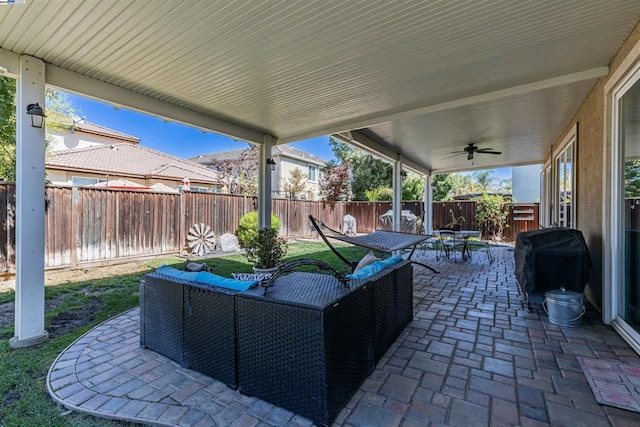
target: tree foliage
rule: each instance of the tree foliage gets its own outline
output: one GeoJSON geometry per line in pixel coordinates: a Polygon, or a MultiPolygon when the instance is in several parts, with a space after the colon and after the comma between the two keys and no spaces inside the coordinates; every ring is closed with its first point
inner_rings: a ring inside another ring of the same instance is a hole
{"type": "Polygon", "coordinates": [[[259,155],[258,146],[251,146],[241,151],[238,159],[213,160],[211,163],[212,168],[220,173],[221,179],[227,188],[229,193],[250,196],[257,196],[258,159],[259,155]]]}
{"type": "Polygon", "coordinates": [[[296,167],[288,173],[289,175],[282,185],[284,191],[287,198],[294,199],[298,199],[300,195],[304,193],[307,189],[306,184],[308,177],[301,169],[296,167]]]}
{"type": "Polygon", "coordinates": [[[640,160],[633,160],[625,162],[625,169],[624,176],[625,184],[624,188],[625,194],[625,198],[640,198],[640,160]]]}
{"type": "Polygon", "coordinates": [[[0,76],[0,178],[6,181],[15,181],[16,173],[15,169],[16,155],[16,119],[15,115],[16,111],[15,97],[16,89],[16,83],[14,79],[6,76],[0,76]]]}
{"type": "Polygon", "coordinates": [[[443,201],[452,200],[454,196],[467,193],[467,190],[470,186],[471,177],[462,175],[457,173],[451,174],[443,174],[435,175],[432,182],[433,188],[433,201],[443,201]]]}
{"type": "Polygon", "coordinates": [[[493,240],[501,240],[503,235],[504,230],[508,225],[508,213],[507,206],[511,200],[500,195],[490,195],[485,193],[476,199],[477,204],[476,213],[476,221],[483,226],[486,231],[493,240]]]}
{"type": "MultiPolygon", "coordinates": [[[[245,214],[240,220],[236,233],[240,245],[244,246],[245,245],[256,237],[258,233],[258,211],[253,211],[245,214]]],[[[277,231],[281,230],[281,222],[279,218],[273,214],[271,216],[271,227],[277,231]]]]}
{"type": "Polygon", "coordinates": [[[368,201],[391,201],[393,198],[393,188],[386,186],[381,186],[374,189],[369,190],[365,190],[365,196],[368,201]]]}
{"type": "Polygon", "coordinates": [[[495,171],[492,170],[476,171],[472,175],[456,173],[435,175],[432,180],[434,201],[444,201],[451,200],[456,196],[461,196],[470,194],[491,193],[511,194],[511,179],[501,180],[495,175],[495,171]]]}
{"type": "MultiPolygon", "coordinates": [[[[0,178],[6,181],[15,181],[16,176],[16,80],[6,76],[0,76],[0,178]]],[[[73,122],[72,117],[78,113],[69,100],[66,94],[58,91],[47,90],[45,100],[45,107],[47,118],[45,123],[46,131],[45,141],[49,140],[49,133],[53,130],[66,130],[70,128],[73,122]]]]}
{"type": "Polygon", "coordinates": [[[361,151],[333,138],[330,138],[330,144],[335,155],[341,164],[349,164],[351,167],[351,173],[350,182],[352,194],[352,200],[366,200],[366,190],[369,190],[384,186],[391,187],[392,179],[392,166],[385,162],[361,151]]]}
{"type": "Polygon", "coordinates": [[[349,179],[350,177],[350,164],[346,163],[339,165],[332,161],[331,161],[322,168],[322,179],[320,182],[320,188],[319,192],[321,200],[331,203],[339,201],[349,200],[351,195],[349,179]]]}
{"type": "Polygon", "coordinates": [[[402,201],[419,201],[423,199],[424,193],[424,179],[414,175],[409,174],[404,181],[402,187],[402,201]]]}

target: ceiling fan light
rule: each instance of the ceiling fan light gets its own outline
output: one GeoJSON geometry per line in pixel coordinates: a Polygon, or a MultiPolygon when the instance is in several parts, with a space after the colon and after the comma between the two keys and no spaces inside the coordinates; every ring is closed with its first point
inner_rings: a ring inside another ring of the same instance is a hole
{"type": "Polygon", "coordinates": [[[467,159],[469,160],[473,160],[474,156],[474,155],[473,151],[469,151],[471,152],[468,152],[468,156],[467,159]]]}

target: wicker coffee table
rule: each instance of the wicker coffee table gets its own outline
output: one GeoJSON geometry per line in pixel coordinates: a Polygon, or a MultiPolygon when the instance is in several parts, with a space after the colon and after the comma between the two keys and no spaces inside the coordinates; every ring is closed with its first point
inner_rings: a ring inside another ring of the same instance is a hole
{"type": "Polygon", "coordinates": [[[374,367],[374,331],[373,288],[363,285],[348,289],[332,275],[296,272],[278,279],[266,293],[259,287],[237,295],[238,361],[240,391],[244,394],[256,396],[309,418],[318,425],[328,425],[374,367]]]}

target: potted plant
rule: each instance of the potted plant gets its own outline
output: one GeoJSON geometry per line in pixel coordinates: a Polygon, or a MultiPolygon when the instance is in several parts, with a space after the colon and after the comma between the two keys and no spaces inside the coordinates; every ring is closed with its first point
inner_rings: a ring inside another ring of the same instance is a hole
{"type": "Polygon", "coordinates": [[[461,230],[462,226],[462,224],[466,221],[464,217],[460,216],[456,218],[454,214],[453,209],[450,209],[449,212],[452,219],[452,222],[449,223],[444,226],[447,228],[449,228],[454,230],[457,231],[461,230]]]}
{"type": "Polygon", "coordinates": [[[248,261],[254,264],[254,272],[259,273],[266,273],[274,271],[287,253],[287,243],[285,239],[278,236],[278,230],[274,228],[264,228],[257,231],[257,235],[248,242],[245,246],[245,256],[248,261]]]}

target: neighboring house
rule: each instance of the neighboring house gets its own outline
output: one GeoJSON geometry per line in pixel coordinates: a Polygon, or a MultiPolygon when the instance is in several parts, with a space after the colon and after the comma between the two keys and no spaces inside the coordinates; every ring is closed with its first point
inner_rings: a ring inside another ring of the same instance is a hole
{"type": "Polygon", "coordinates": [[[207,192],[223,192],[223,185],[218,173],[191,161],[179,158],[141,146],[138,138],[91,123],[84,122],[74,124],[70,131],[55,131],[49,134],[49,154],[46,159],[46,173],[49,182],[54,185],[81,186],[95,186],[112,188],[167,192],[176,192],[187,187],[192,191],[207,192]]]}
{"type": "Polygon", "coordinates": [[[540,174],[542,169],[542,165],[538,164],[533,165],[519,166],[512,167],[512,192],[513,200],[518,203],[529,203],[538,202],[540,199],[540,174]]]}
{"type": "Polygon", "coordinates": [[[47,128],[48,150],[52,152],[63,150],[85,148],[100,145],[126,142],[133,144],[139,144],[140,139],[136,137],[86,121],[69,118],[69,130],[62,130],[58,127],[47,128]]]}
{"type": "MultiPolygon", "coordinates": [[[[319,200],[321,169],[325,166],[327,162],[319,157],[289,145],[279,145],[272,148],[272,159],[276,162],[275,169],[271,174],[272,180],[272,197],[278,197],[285,198],[287,196],[284,190],[284,186],[294,169],[300,169],[307,176],[306,189],[305,194],[298,198],[310,200],[319,200]]],[[[211,167],[214,161],[229,160],[231,161],[238,160],[243,150],[228,151],[206,154],[193,157],[189,159],[206,166],[211,167]]]]}

